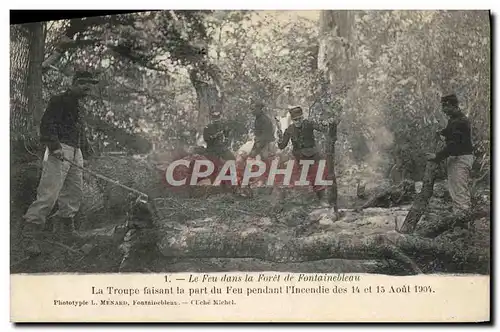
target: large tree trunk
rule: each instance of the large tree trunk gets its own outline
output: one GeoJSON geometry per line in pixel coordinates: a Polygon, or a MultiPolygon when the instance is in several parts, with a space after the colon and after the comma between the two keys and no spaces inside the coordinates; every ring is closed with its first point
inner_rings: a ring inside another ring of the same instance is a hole
{"type": "Polygon", "coordinates": [[[38,137],[39,135],[39,124],[44,111],[42,92],[42,63],[44,59],[45,38],[44,27],[44,22],[36,22],[28,24],[28,29],[30,37],[30,59],[28,73],[28,85],[27,89],[28,99],[28,110],[32,117],[31,131],[33,132],[33,136],[38,137]]]}
{"type": "Polygon", "coordinates": [[[328,197],[329,204],[333,206],[336,213],[338,212],[338,192],[336,176],[335,171],[335,146],[336,140],[337,124],[332,124],[327,136],[327,160],[328,180],[332,181],[328,197]]]}
{"type": "MultiPolygon", "coordinates": [[[[353,36],[355,12],[349,11],[329,11],[322,11],[320,17],[320,27],[318,59],[318,67],[321,75],[326,75],[325,79],[330,83],[330,93],[336,98],[345,94],[346,92],[345,86],[349,86],[354,77],[354,72],[351,67],[350,60],[351,48],[353,36]]],[[[329,180],[333,181],[329,196],[329,203],[334,206],[335,211],[338,211],[337,196],[337,187],[334,164],[335,162],[335,147],[337,126],[330,128],[326,139],[327,151],[326,149],[327,164],[329,180]]]]}
{"type": "Polygon", "coordinates": [[[167,257],[188,258],[255,258],[267,261],[282,263],[301,262],[336,258],[343,259],[363,260],[367,259],[394,260],[403,266],[408,273],[422,273],[416,262],[423,258],[432,260],[437,257],[444,263],[453,263],[456,259],[471,262],[475,260],[480,264],[487,263],[487,259],[474,252],[466,252],[452,243],[435,241],[408,235],[404,235],[394,232],[386,234],[363,236],[339,235],[331,233],[286,239],[254,228],[236,231],[206,228],[169,227],[165,225],[144,232],[151,233],[151,239],[157,239],[157,246],[162,255],[167,257]]]}
{"type": "Polygon", "coordinates": [[[24,210],[36,193],[36,186],[30,186],[31,178],[36,183],[39,179],[41,166],[40,161],[42,147],[38,143],[39,122],[43,114],[42,83],[41,65],[44,55],[44,45],[45,39],[43,22],[37,22],[28,24],[11,26],[10,79],[10,115],[10,138],[11,146],[10,157],[11,179],[11,200],[13,211],[24,210]]]}
{"type": "Polygon", "coordinates": [[[39,122],[43,113],[42,84],[42,74],[41,65],[43,61],[45,44],[44,23],[40,22],[37,22],[24,25],[11,26],[10,80],[11,82],[11,141],[30,139],[36,139],[38,136],[38,130],[39,122]]]}
{"type": "Polygon", "coordinates": [[[184,259],[223,258],[255,258],[266,262],[281,263],[297,263],[331,259],[390,261],[394,261],[392,273],[419,274],[434,270],[432,262],[448,271],[463,271],[464,266],[473,266],[475,272],[488,273],[489,258],[484,252],[458,245],[450,240],[433,240],[391,232],[384,234],[364,236],[339,235],[332,232],[303,237],[285,239],[270,233],[252,228],[236,231],[228,229],[210,228],[190,228],[181,226],[152,224],[132,221],[133,228],[129,228],[124,225],[86,231],[81,233],[83,240],[80,244],[87,243],[103,248],[110,246],[114,248],[119,247],[123,255],[119,270],[123,272],[158,270],[158,264],[164,264],[170,259],[180,260],[184,259]]]}
{"type": "Polygon", "coordinates": [[[30,51],[29,32],[26,25],[11,25],[10,30],[10,102],[11,114],[10,118],[11,136],[11,143],[21,137],[23,133],[28,132],[28,125],[27,121],[31,118],[27,115],[28,109],[28,71],[30,60],[30,51]]]}
{"type": "Polygon", "coordinates": [[[197,98],[197,104],[198,114],[196,126],[198,132],[201,134],[204,128],[210,121],[210,113],[216,110],[222,113],[223,109],[223,97],[221,84],[216,76],[218,76],[210,73],[204,73],[198,69],[193,69],[190,73],[190,79],[196,92],[197,98]]]}
{"type": "Polygon", "coordinates": [[[350,60],[353,49],[352,50],[354,32],[355,12],[346,10],[338,11],[326,10],[321,12],[320,19],[320,37],[318,63],[318,68],[322,71],[329,73],[329,79],[334,90],[342,83],[348,85],[355,77],[353,68],[350,65],[350,60]]]}

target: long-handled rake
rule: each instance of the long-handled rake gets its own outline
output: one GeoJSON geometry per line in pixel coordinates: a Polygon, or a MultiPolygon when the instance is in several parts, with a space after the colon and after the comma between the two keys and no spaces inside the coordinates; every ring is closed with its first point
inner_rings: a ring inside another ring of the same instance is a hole
{"type": "Polygon", "coordinates": [[[77,164],[70,160],[65,157],[61,159],[68,162],[72,165],[98,178],[111,183],[124,189],[134,193],[138,195],[138,201],[141,201],[145,203],[148,201],[148,195],[138,190],[122,184],[116,180],[110,178],[100,174],[82,166],[77,164]]]}

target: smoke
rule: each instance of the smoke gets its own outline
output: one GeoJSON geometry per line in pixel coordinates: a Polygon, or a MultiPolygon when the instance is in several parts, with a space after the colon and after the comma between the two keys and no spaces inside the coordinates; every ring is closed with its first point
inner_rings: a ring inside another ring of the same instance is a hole
{"type": "Polygon", "coordinates": [[[393,146],[395,138],[386,121],[386,102],[382,95],[378,94],[376,90],[360,84],[351,89],[346,96],[346,102],[345,121],[339,129],[344,133],[349,149],[348,154],[351,158],[346,156],[342,156],[341,164],[346,162],[352,165],[344,168],[356,168],[356,177],[365,179],[370,182],[378,182],[387,177],[385,175],[392,162],[390,151],[393,146]]]}
{"type": "Polygon", "coordinates": [[[388,153],[394,142],[394,136],[384,125],[380,125],[371,129],[371,136],[368,140],[369,154],[364,158],[367,165],[366,172],[370,173],[371,176],[374,176],[378,179],[382,178],[386,170],[390,167],[391,159],[388,153]]]}

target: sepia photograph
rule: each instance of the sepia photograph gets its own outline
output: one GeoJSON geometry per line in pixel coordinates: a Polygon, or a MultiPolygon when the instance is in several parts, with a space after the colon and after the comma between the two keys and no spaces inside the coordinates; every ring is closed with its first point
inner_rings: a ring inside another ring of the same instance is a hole
{"type": "Polygon", "coordinates": [[[444,275],[490,275],[491,255],[491,13],[486,10],[159,10],[105,13],[86,11],[48,20],[10,24],[10,275],[201,273],[263,272],[292,273],[306,281],[356,280],[355,273],[389,276],[444,275]]]}

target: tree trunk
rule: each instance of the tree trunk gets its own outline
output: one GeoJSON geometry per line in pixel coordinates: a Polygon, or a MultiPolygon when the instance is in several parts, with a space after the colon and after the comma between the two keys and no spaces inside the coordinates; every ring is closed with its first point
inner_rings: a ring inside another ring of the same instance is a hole
{"type": "MultiPolygon", "coordinates": [[[[331,11],[322,11],[320,15],[320,28],[318,58],[318,69],[324,74],[328,74],[326,79],[330,84],[330,92],[336,98],[343,95],[346,91],[342,86],[348,86],[352,78],[352,69],[350,66],[350,56],[354,23],[354,12],[348,11],[331,11]]],[[[334,206],[334,210],[338,212],[337,191],[337,187],[334,164],[335,162],[335,148],[337,125],[336,123],[334,128],[330,128],[327,138],[327,153],[326,151],[328,174],[329,180],[333,180],[328,199],[330,204],[334,206]]]]}
{"type": "Polygon", "coordinates": [[[346,10],[338,11],[325,10],[321,12],[320,19],[320,37],[318,61],[318,68],[329,73],[329,78],[333,88],[339,87],[339,83],[348,85],[354,77],[353,70],[350,66],[350,55],[352,52],[352,47],[353,41],[355,12],[346,10]]]}
{"type": "Polygon", "coordinates": [[[434,185],[436,172],[438,164],[433,162],[427,162],[423,181],[423,185],[421,191],[417,197],[408,214],[405,219],[403,224],[399,231],[402,233],[413,233],[422,215],[426,212],[429,201],[433,194],[434,185]]]}
{"type": "Polygon", "coordinates": [[[30,132],[31,131],[34,137],[39,137],[39,124],[44,111],[42,92],[42,63],[44,59],[45,38],[44,29],[44,23],[41,22],[28,23],[28,29],[30,37],[30,42],[29,59],[30,57],[28,72],[28,85],[27,89],[28,99],[28,106],[29,114],[31,114],[32,120],[30,132]]]}
{"type": "Polygon", "coordinates": [[[190,79],[196,91],[198,107],[198,116],[196,125],[197,131],[201,134],[204,128],[210,121],[210,116],[211,112],[217,110],[222,113],[223,109],[223,99],[220,82],[208,74],[202,74],[200,70],[194,68],[190,73],[190,79]]]}
{"type": "Polygon", "coordinates": [[[38,132],[39,122],[43,113],[42,82],[41,64],[44,54],[44,27],[42,22],[11,26],[10,79],[11,114],[10,121],[11,146],[10,153],[11,194],[13,199],[19,203],[18,210],[27,207],[25,202],[30,202],[32,197],[36,192],[36,186],[31,188],[27,186],[32,176],[37,182],[40,175],[41,164],[40,166],[41,148],[38,142],[38,132]]]}
{"type": "Polygon", "coordinates": [[[333,206],[336,213],[338,212],[338,190],[335,172],[335,146],[336,140],[337,124],[332,124],[327,137],[327,160],[328,180],[332,181],[328,197],[329,204],[333,206]]]}
{"type": "Polygon", "coordinates": [[[10,100],[11,114],[10,118],[11,132],[11,142],[18,141],[26,132],[27,134],[30,130],[28,121],[31,119],[28,109],[28,76],[30,61],[30,35],[26,25],[11,25],[10,36],[10,100]]]}
{"type": "Polygon", "coordinates": [[[163,256],[182,258],[253,258],[280,263],[287,263],[311,261],[327,259],[352,259],[356,260],[367,259],[394,260],[404,266],[406,271],[412,273],[423,273],[415,261],[427,257],[433,259],[437,257],[444,262],[451,263],[460,258],[469,261],[487,262],[481,255],[473,252],[464,252],[451,242],[439,242],[408,235],[404,235],[394,232],[385,235],[353,236],[344,235],[340,236],[333,233],[286,239],[275,235],[252,228],[236,231],[205,228],[169,227],[165,225],[161,228],[148,231],[158,238],[158,249],[163,256]]]}

